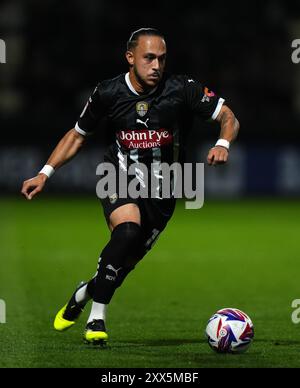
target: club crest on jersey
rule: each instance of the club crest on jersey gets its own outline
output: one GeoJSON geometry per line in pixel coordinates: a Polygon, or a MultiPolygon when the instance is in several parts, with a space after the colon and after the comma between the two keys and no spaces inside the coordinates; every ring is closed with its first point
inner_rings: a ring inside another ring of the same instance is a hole
{"type": "Polygon", "coordinates": [[[110,202],[111,204],[115,204],[116,203],[118,198],[118,194],[116,193],[115,193],[110,196],[109,197],[110,202]]]}
{"type": "Polygon", "coordinates": [[[143,102],[138,102],[136,105],[136,110],[138,114],[140,117],[144,117],[147,113],[148,111],[148,107],[149,107],[147,102],[141,101],[143,102]]]}

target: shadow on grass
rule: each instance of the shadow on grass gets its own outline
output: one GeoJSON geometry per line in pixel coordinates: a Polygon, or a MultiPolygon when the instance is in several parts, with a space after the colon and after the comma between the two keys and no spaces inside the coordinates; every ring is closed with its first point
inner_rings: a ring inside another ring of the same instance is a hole
{"type": "Polygon", "coordinates": [[[208,342],[206,340],[192,339],[143,339],[145,340],[137,339],[139,340],[122,341],[118,341],[118,345],[119,344],[130,346],[177,346],[191,344],[203,344],[208,342]]]}
{"type": "Polygon", "coordinates": [[[259,343],[276,346],[290,346],[294,345],[296,346],[300,346],[300,341],[292,340],[280,340],[264,339],[258,338],[260,339],[254,339],[253,343],[259,343]]]}

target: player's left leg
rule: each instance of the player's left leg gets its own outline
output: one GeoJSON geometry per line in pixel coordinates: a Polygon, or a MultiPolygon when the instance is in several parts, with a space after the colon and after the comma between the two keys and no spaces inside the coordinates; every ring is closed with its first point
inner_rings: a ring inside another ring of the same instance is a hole
{"type": "Polygon", "coordinates": [[[88,325],[95,320],[101,320],[105,322],[107,306],[111,300],[116,289],[120,287],[126,278],[134,269],[136,265],[148,252],[160,233],[157,229],[147,231],[142,229],[133,223],[121,223],[119,228],[116,226],[116,232],[112,231],[112,237],[109,243],[103,251],[100,257],[96,274],[89,282],[81,282],[71,297],[68,303],[61,308],[57,314],[54,321],[54,328],[58,331],[65,331],[74,325],[79,317],[88,301],[93,300],[92,310],[88,320],[88,325]],[[121,268],[119,260],[123,257],[126,250],[131,253],[126,257],[121,268]],[[108,257],[118,260],[118,264],[114,260],[109,263],[105,259],[108,257]],[[96,294],[100,295],[100,298],[96,299],[96,294]],[[126,247],[130,245],[130,251],[126,247]],[[135,232],[130,228],[137,229],[135,232]],[[136,243],[139,239],[141,243],[136,243]]]}
{"type": "MultiPolygon", "coordinates": [[[[88,326],[92,325],[95,330],[93,320],[102,321],[100,326],[103,328],[105,319],[106,307],[113,295],[115,290],[133,268],[132,260],[138,253],[138,248],[141,243],[140,210],[136,203],[129,202],[125,200],[119,200],[117,204],[111,205],[109,201],[105,201],[105,208],[108,223],[112,231],[110,240],[100,255],[97,272],[93,279],[88,283],[81,284],[75,291],[70,300],[57,314],[54,321],[54,328],[59,331],[63,331],[73,326],[88,301],[92,298],[93,300],[92,310],[88,322],[88,326]]],[[[101,335],[106,336],[102,333],[101,335]]]]}
{"type": "Polygon", "coordinates": [[[75,291],[70,300],[57,314],[54,321],[54,328],[59,331],[63,331],[73,326],[88,301],[93,297],[93,303],[91,313],[88,320],[87,330],[85,334],[86,340],[90,341],[91,337],[99,337],[107,338],[105,331],[105,321],[106,307],[110,301],[114,293],[115,289],[119,287],[121,283],[134,266],[133,262],[136,255],[138,255],[138,251],[141,240],[140,213],[138,206],[133,203],[127,203],[114,210],[109,220],[113,229],[110,240],[100,255],[97,272],[93,279],[88,283],[81,284],[75,291]],[[90,335],[89,331],[96,332],[90,335]],[[101,331],[97,326],[101,327],[101,331]]]}
{"type": "Polygon", "coordinates": [[[68,329],[74,325],[82,312],[86,304],[91,298],[88,292],[87,285],[89,284],[86,282],[81,282],[77,287],[75,291],[67,304],[62,307],[57,314],[54,321],[54,326],[55,330],[60,331],[64,331],[68,329]]]}
{"type": "MultiPolygon", "coordinates": [[[[143,201],[140,207],[141,213],[141,226],[134,222],[122,222],[119,224],[112,222],[114,229],[109,243],[102,253],[100,258],[96,275],[87,283],[81,284],[79,288],[75,291],[70,301],[57,315],[56,321],[57,325],[56,329],[62,331],[72,326],[84,307],[88,300],[93,299],[93,304],[91,313],[88,322],[85,334],[86,341],[95,343],[106,342],[107,336],[105,327],[106,311],[108,305],[116,289],[120,287],[128,275],[135,267],[135,266],[146,254],[150,250],[171,217],[175,207],[175,203],[157,206],[151,201],[143,201]],[[117,261],[110,263],[103,259],[103,253],[109,260],[114,257],[117,261]],[[115,278],[113,282],[111,277],[115,278]],[[126,251],[127,255],[123,256],[126,251]]],[[[120,221],[125,221],[125,219],[120,219],[120,221]]]]}

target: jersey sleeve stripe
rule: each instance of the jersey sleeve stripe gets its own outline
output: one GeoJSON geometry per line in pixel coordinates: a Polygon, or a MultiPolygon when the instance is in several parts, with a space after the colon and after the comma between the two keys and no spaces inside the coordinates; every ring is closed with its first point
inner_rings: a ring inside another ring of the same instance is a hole
{"type": "Polygon", "coordinates": [[[83,130],[79,127],[78,122],[75,124],[75,130],[80,134],[84,136],[87,136],[88,134],[87,132],[83,130]]]}
{"type": "Polygon", "coordinates": [[[223,98],[220,98],[218,102],[217,106],[211,118],[213,119],[211,120],[216,120],[216,119],[218,116],[225,101],[223,98]]]}

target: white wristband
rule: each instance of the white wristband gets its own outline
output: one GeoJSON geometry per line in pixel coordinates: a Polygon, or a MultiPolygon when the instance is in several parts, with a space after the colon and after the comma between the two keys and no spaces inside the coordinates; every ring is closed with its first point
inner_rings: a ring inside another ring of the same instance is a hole
{"type": "Polygon", "coordinates": [[[48,165],[45,165],[39,173],[43,173],[44,174],[49,178],[54,174],[55,170],[52,166],[48,165]]]}
{"type": "Polygon", "coordinates": [[[215,146],[220,146],[226,148],[228,151],[230,147],[230,142],[224,139],[219,139],[216,144],[215,146]]]}

